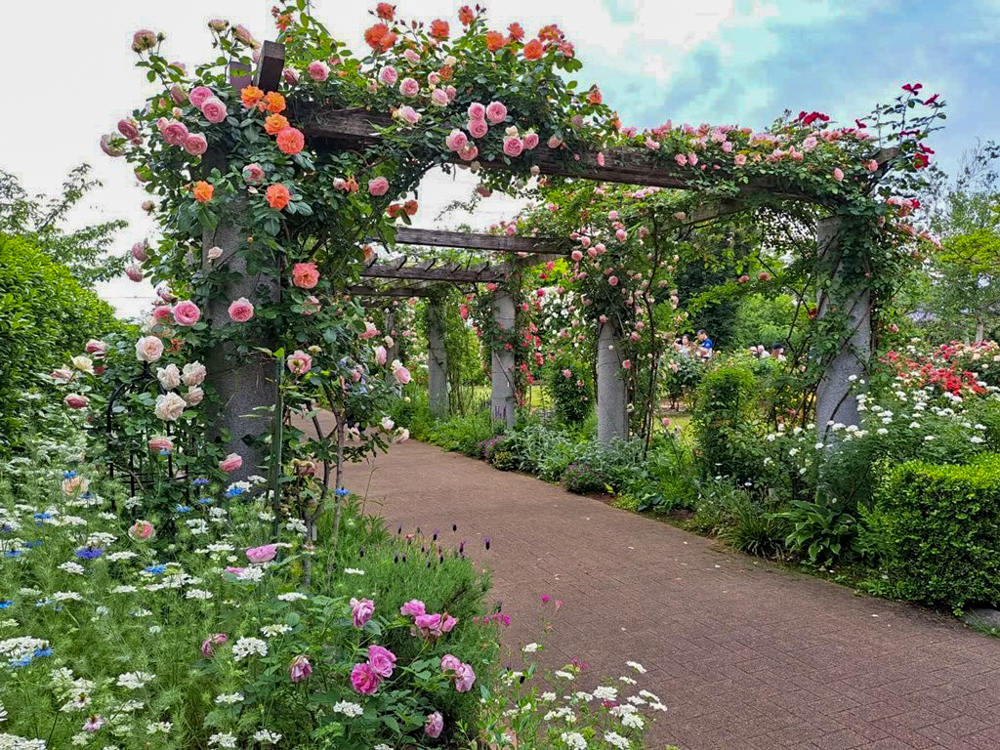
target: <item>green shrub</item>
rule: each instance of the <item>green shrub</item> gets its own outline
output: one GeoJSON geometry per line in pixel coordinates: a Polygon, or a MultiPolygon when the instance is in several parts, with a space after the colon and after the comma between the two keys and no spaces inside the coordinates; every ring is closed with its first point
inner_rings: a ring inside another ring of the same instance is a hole
{"type": "Polygon", "coordinates": [[[468,416],[456,416],[437,424],[429,430],[428,439],[446,450],[457,451],[472,457],[483,458],[482,447],[484,442],[498,434],[502,430],[492,419],[489,411],[483,410],[468,416]]]}
{"type": "Polygon", "coordinates": [[[721,530],[719,534],[722,539],[739,551],[763,557],[781,557],[785,550],[785,539],[788,529],[788,523],[756,499],[741,491],[737,491],[733,498],[727,523],[721,530]]]}
{"type": "Polygon", "coordinates": [[[698,443],[707,472],[712,475],[728,476],[740,483],[759,477],[763,454],[758,427],[758,380],[748,366],[736,361],[730,361],[716,367],[705,374],[699,386],[693,422],[698,443]]]}
{"type": "Polygon", "coordinates": [[[914,461],[897,466],[878,490],[875,508],[865,516],[867,528],[865,543],[881,554],[886,571],[895,585],[898,595],[909,600],[935,605],[946,605],[958,611],[968,604],[1000,604],[1000,455],[989,453],[966,465],[939,465],[914,461]]]}
{"type": "Polygon", "coordinates": [[[54,262],[27,240],[0,235],[0,455],[6,454],[21,443],[30,415],[29,402],[22,397],[38,383],[38,375],[65,364],[71,356],[81,354],[88,339],[97,339],[112,331],[126,328],[125,324],[115,319],[113,309],[92,292],[80,286],[68,269],[54,262]]]}
{"type": "Polygon", "coordinates": [[[556,420],[568,425],[579,425],[584,421],[593,409],[593,399],[592,390],[589,384],[589,372],[577,362],[564,357],[547,364],[547,378],[548,390],[553,400],[556,420]]]}
{"type": "Polygon", "coordinates": [[[562,476],[562,483],[568,491],[578,494],[586,494],[604,491],[607,484],[607,479],[598,469],[584,462],[571,462],[566,468],[562,476]]]}
{"type": "Polygon", "coordinates": [[[856,519],[838,503],[820,503],[804,501],[791,501],[788,510],[776,514],[793,527],[785,542],[790,551],[804,555],[813,565],[830,567],[854,556],[855,550],[854,543],[858,532],[856,519]]]}
{"type": "Polygon", "coordinates": [[[637,511],[649,510],[659,513],[667,513],[675,509],[694,509],[698,497],[699,485],[693,452],[689,446],[673,436],[662,436],[655,440],[643,463],[643,470],[626,481],[623,491],[634,497],[637,511]]]}

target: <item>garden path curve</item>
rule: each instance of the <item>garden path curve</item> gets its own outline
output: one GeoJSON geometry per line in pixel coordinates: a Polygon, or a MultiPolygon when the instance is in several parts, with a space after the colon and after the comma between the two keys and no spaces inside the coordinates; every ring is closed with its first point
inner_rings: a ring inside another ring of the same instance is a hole
{"type": "Polygon", "coordinates": [[[635,659],[649,670],[641,682],[670,706],[649,737],[651,748],[671,742],[687,750],[864,749],[869,750],[1000,749],[1000,642],[969,630],[956,621],[901,604],[855,596],[849,589],[719,549],[712,541],[563,490],[527,476],[496,471],[487,464],[410,440],[369,463],[349,466],[344,485],[380,509],[392,527],[440,529],[449,543],[465,538],[470,556],[493,569],[496,597],[514,620],[505,637],[512,648],[540,639],[543,593],[565,602],[546,641],[544,660],[556,667],[576,659],[589,661],[591,673],[616,676],[632,672],[623,663],[635,659]]]}

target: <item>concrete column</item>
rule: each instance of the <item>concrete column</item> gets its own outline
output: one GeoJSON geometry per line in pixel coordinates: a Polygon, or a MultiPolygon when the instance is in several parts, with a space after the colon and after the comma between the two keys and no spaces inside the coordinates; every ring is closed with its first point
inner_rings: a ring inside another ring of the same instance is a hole
{"type": "Polygon", "coordinates": [[[440,300],[433,299],[428,302],[431,307],[428,319],[428,377],[429,405],[431,414],[438,417],[447,416],[449,408],[448,393],[448,382],[447,353],[445,343],[445,332],[441,324],[442,304],[440,300]]]}
{"type": "Polygon", "coordinates": [[[387,335],[391,336],[393,343],[391,347],[387,347],[387,358],[390,363],[399,357],[399,345],[396,337],[392,332],[395,326],[395,311],[391,305],[384,309],[384,331],[382,331],[383,336],[387,335]]]}
{"type": "MultiPolygon", "coordinates": [[[[504,348],[491,351],[492,369],[491,377],[492,385],[491,414],[494,420],[504,422],[508,428],[513,427],[515,418],[516,400],[514,389],[515,368],[516,366],[515,353],[504,348]]],[[[495,325],[503,329],[512,329],[515,325],[515,305],[512,297],[507,292],[497,292],[492,300],[492,311],[495,325]]]]}
{"type": "MultiPolygon", "coordinates": [[[[857,426],[860,422],[857,398],[852,393],[853,381],[865,376],[872,351],[871,306],[871,290],[861,289],[839,292],[835,286],[830,289],[821,288],[818,295],[817,315],[819,319],[835,312],[846,315],[850,333],[841,343],[837,354],[829,361],[818,385],[816,397],[817,429],[821,438],[825,435],[831,422],[857,426]]],[[[817,227],[817,242],[821,261],[825,260],[826,270],[834,279],[844,271],[839,256],[838,242],[841,220],[838,216],[819,220],[817,227]]]]}
{"type": "MultiPolygon", "coordinates": [[[[230,475],[231,482],[254,474],[267,476],[267,451],[250,447],[253,441],[271,431],[273,415],[265,410],[274,406],[277,398],[274,360],[256,353],[240,354],[231,343],[215,345],[206,357],[207,381],[221,400],[218,413],[213,417],[210,438],[220,441],[227,430],[230,438],[224,443],[224,451],[239,453],[243,458],[242,468],[230,475]]],[[[244,229],[236,222],[246,209],[242,203],[236,202],[216,229],[203,232],[203,265],[206,273],[217,273],[223,269],[235,274],[232,281],[207,304],[206,319],[213,329],[235,324],[229,320],[228,309],[231,300],[246,297],[259,309],[273,303],[279,294],[278,280],[273,276],[260,274],[252,276],[246,275],[246,262],[239,253],[245,240],[244,229]],[[222,255],[212,262],[208,257],[208,251],[214,247],[222,248],[222,255]]],[[[255,345],[272,347],[274,342],[258,341],[255,345]]]]}
{"type": "Polygon", "coordinates": [[[602,443],[609,443],[615,438],[626,438],[628,433],[627,393],[619,350],[620,334],[615,323],[610,321],[599,324],[598,335],[597,370],[597,400],[598,440],[602,443]]]}

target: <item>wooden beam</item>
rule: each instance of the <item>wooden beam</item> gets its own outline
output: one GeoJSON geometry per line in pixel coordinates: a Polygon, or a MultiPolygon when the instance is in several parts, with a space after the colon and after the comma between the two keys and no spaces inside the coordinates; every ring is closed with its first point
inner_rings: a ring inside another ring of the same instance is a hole
{"type": "Polygon", "coordinates": [[[256,86],[266,92],[276,91],[280,82],[284,67],[285,55],[285,45],[265,40],[260,53],[256,75],[256,86]]]}
{"type": "Polygon", "coordinates": [[[380,288],[367,285],[353,285],[346,288],[346,293],[356,296],[375,297],[407,298],[416,297],[430,297],[433,293],[430,286],[410,286],[394,287],[390,286],[380,288]]]}
{"type": "Polygon", "coordinates": [[[421,229],[404,226],[396,228],[396,244],[429,246],[434,247],[460,248],[511,253],[540,253],[566,255],[571,252],[566,242],[553,238],[539,238],[495,235],[478,233],[421,229]]]}
{"type": "Polygon", "coordinates": [[[361,272],[361,276],[367,278],[400,279],[409,279],[448,282],[502,282],[505,278],[505,274],[489,270],[478,271],[459,267],[457,264],[448,264],[444,267],[427,269],[420,266],[392,265],[374,265],[367,267],[361,272]]]}

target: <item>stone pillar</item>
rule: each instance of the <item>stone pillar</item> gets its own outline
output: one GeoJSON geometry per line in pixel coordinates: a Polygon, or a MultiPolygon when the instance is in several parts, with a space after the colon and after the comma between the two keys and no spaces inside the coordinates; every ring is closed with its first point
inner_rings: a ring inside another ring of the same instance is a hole
{"type": "MultiPolygon", "coordinates": [[[[504,422],[508,428],[513,427],[515,418],[516,400],[514,389],[515,367],[516,369],[515,353],[504,348],[495,349],[491,352],[492,368],[491,378],[492,383],[491,413],[494,420],[504,422]]],[[[507,292],[498,292],[493,296],[492,309],[494,324],[503,329],[512,329],[515,325],[515,305],[512,297],[507,292]]]]}
{"type": "Polygon", "coordinates": [[[387,347],[387,359],[390,363],[399,358],[399,345],[396,337],[393,333],[395,325],[395,311],[391,304],[384,309],[384,327],[383,336],[390,336],[392,340],[392,346],[387,347]]]}
{"type": "Polygon", "coordinates": [[[445,332],[441,324],[442,304],[440,300],[432,299],[428,302],[431,307],[428,319],[428,378],[429,404],[431,415],[438,417],[446,417],[449,409],[447,355],[445,343],[445,332]]]}
{"type": "MultiPolygon", "coordinates": [[[[820,319],[835,311],[846,316],[851,332],[842,342],[836,354],[828,363],[818,385],[816,396],[817,430],[822,439],[826,434],[830,422],[857,426],[860,422],[857,398],[852,392],[854,381],[865,376],[872,350],[871,309],[871,295],[869,289],[858,289],[839,294],[835,286],[832,290],[821,288],[818,295],[817,316],[820,319]]],[[[825,260],[826,272],[836,278],[843,270],[838,254],[838,243],[841,219],[835,216],[819,220],[817,227],[817,243],[821,261],[825,260]]]]}
{"type": "Polygon", "coordinates": [[[619,349],[620,335],[616,323],[610,321],[599,324],[598,335],[597,370],[597,400],[598,440],[602,443],[609,443],[615,438],[626,438],[628,431],[627,391],[622,369],[619,349]]]}
{"type": "MultiPolygon", "coordinates": [[[[206,358],[207,380],[220,400],[219,409],[213,420],[210,438],[221,440],[225,431],[230,437],[224,444],[225,453],[236,452],[244,458],[242,468],[230,475],[231,482],[254,474],[267,476],[267,451],[251,446],[254,440],[271,432],[273,415],[266,410],[275,406],[277,395],[275,360],[256,353],[239,354],[231,343],[215,345],[206,358]]],[[[216,228],[203,233],[203,268],[206,273],[216,273],[222,270],[235,274],[232,279],[207,305],[206,314],[207,321],[213,329],[235,324],[229,320],[228,309],[231,300],[245,297],[261,310],[278,298],[278,280],[272,276],[246,274],[246,261],[240,254],[245,240],[244,230],[237,222],[246,207],[237,201],[216,228]],[[215,246],[222,250],[221,256],[211,262],[207,252],[215,246]]],[[[255,345],[271,347],[274,343],[261,341],[255,345]]]]}

